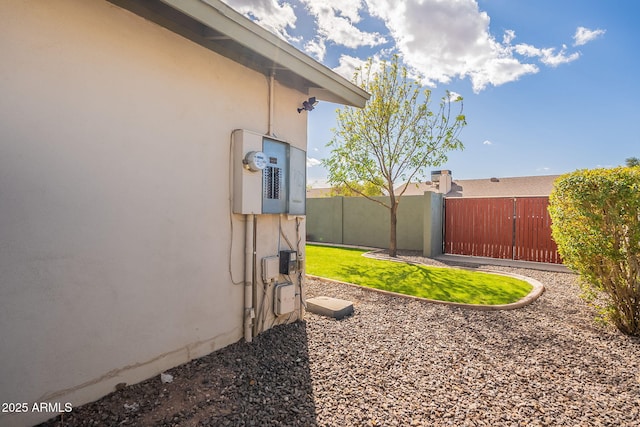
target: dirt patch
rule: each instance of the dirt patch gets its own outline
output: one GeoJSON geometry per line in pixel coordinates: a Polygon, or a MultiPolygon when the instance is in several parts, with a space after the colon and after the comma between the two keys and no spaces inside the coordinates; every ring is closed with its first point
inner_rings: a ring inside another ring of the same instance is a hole
{"type": "Polygon", "coordinates": [[[163,383],[159,375],[137,384],[124,386],[99,400],[74,409],[42,424],[43,427],[89,426],[175,426],[185,427],[206,426],[268,425],[277,426],[314,425],[314,409],[308,363],[305,322],[296,323],[275,328],[255,338],[253,343],[238,342],[209,355],[167,371],[174,378],[171,383],[163,383]]]}

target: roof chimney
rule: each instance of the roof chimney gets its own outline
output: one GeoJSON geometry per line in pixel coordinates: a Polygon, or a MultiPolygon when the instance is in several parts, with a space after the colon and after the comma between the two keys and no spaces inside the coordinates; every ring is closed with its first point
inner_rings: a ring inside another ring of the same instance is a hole
{"type": "Polygon", "coordinates": [[[436,186],[438,193],[445,194],[445,195],[451,190],[452,182],[452,177],[451,170],[439,170],[431,172],[431,180],[436,186]]]}

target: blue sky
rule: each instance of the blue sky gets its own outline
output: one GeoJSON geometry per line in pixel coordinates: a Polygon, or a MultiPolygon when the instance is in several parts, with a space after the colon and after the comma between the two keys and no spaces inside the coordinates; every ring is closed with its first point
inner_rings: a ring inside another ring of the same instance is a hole
{"type": "MultiPolygon", "coordinates": [[[[460,135],[466,149],[450,153],[448,161],[438,168],[452,170],[454,179],[464,179],[558,174],[580,169],[622,165],[627,157],[640,157],[640,46],[640,28],[635,21],[640,14],[640,2],[635,0],[314,0],[225,0],[228,4],[328,67],[351,80],[354,68],[370,57],[381,61],[397,53],[425,86],[433,90],[435,102],[447,89],[463,96],[468,125],[460,135]]],[[[308,184],[322,187],[327,173],[318,162],[330,154],[326,144],[332,137],[331,128],[335,127],[335,112],[339,105],[322,102],[309,115],[308,156],[308,184]]]]}

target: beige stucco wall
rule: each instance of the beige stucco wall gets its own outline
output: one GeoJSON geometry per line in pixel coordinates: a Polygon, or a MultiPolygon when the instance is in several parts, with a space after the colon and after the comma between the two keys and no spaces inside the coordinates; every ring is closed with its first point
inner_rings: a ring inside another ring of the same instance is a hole
{"type": "MultiPolygon", "coordinates": [[[[230,214],[230,137],[233,129],[243,128],[262,133],[268,129],[268,79],[139,17],[102,0],[5,0],[0,3],[0,301],[0,402],[70,402],[77,406],[111,392],[117,383],[133,383],[242,339],[243,284],[233,284],[243,280],[244,217],[230,214]]],[[[274,133],[301,148],[306,148],[306,115],[295,112],[305,94],[277,85],[275,89],[274,133]]],[[[294,219],[274,215],[258,218],[258,257],[277,254],[278,228],[281,224],[290,241],[296,239],[294,219]]],[[[1,413],[0,425],[28,425],[57,414],[32,414],[13,416],[1,413]]],[[[284,320],[271,318],[267,326],[284,320]]],[[[304,244],[304,221],[300,233],[304,244]]]]}

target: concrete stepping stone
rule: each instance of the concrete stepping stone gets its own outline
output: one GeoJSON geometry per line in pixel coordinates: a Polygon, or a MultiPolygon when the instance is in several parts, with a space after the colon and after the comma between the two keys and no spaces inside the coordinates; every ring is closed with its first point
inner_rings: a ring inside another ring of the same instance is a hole
{"type": "Polygon", "coordinates": [[[313,298],[307,299],[307,311],[312,313],[334,318],[338,320],[350,315],[354,312],[353,303],[350,301],[324,296],[320,296],[313,298]]]}

